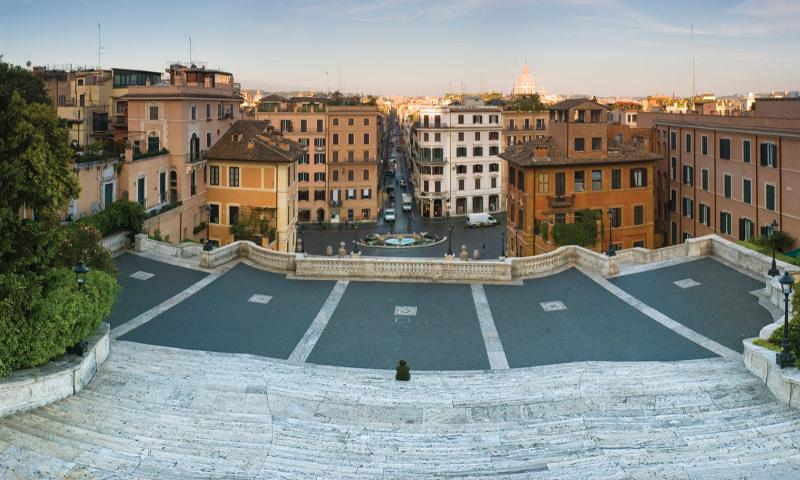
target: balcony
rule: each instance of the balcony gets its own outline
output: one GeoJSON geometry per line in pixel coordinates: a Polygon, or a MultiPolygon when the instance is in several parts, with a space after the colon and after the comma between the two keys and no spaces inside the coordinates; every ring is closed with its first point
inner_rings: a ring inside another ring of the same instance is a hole
{"type": "Polygon", "coordinates": [[[575,194],[571,195],[560,195],[548,196],[548,206],[551,208],[565,208],[570,207],[574,204],[575,194]]]}
{"type": "Polygon", "coordinates": [[[186,164],[196,164],[207,160],[207,150],[200,150],[199,155],[195,154],[194,157],[191,153],[186,155],[186,164]]]}
{"type": "Polygon", "coordinates": [[[329,202],[329,206],[334,207],[341,207],[342,203],[342,201],[340,200],[330,200],[329,202]]]}
{"type": "Polygon", "coordinates": [[[413,128],[432,129],[440,129],[447,128],[447,123],[445,122],[435,123],[437,122],[429,123],[423,123],[418,121],[413,123],[413,128]]]}

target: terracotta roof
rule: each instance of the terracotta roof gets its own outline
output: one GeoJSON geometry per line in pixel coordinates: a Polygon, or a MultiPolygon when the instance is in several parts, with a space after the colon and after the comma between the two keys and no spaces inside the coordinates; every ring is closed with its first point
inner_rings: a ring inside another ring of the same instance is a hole
{"type": "Polygon", "coordinates": [[[612,163],[643,162],[655,161],[661,159],[660,155],[649,152],[636,145],[628,144],[622,144],[610,139],[608,143],[608,156],[601,158],[569,157],[565,153],[551,137],[545,137],[520,144],[516,144],[508,147],[505,152],[501,153],[500,157],[519,166],[527,167],[565,165],[598,165],[612,163]]]}
{"type": "Polygon", "coordinates": [[[279,95],[273,94],[271,94],[267,96],[260,97],[259,102],[279,102],[286,101],[286,98],[283,97],[279,95]]]}
{"type": "Polygon", "coordinates": [[[602,108],[606,108],[604,106],[598,103],[592,99],[586,98],[579,98],[575,99],[567,99],[550,106],[549,109],[552,110],[567,110],[575,107],[582,104],[586,103],[590,103],[602,108]]]}
{"type": "Polygon", "coordinates": [[[278,132],[272,129],[269,121],[238,120],[218,140],[208,151],[208,160],[228,160],[258,162],[279,163],[296,162],[307,150],[302,144],[286,139],[278,132]]]}

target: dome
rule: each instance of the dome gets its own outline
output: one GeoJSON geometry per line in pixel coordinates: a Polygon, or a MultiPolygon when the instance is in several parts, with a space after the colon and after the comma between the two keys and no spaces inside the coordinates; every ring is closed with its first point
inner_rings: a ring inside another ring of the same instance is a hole
{"type": "Polygon", "coordinates": [[[517,78],[512,93],[515,95],[531,95],[536,93],[536,84],[528,68],[527,62],[524,62],[521,74],[517,78]]]}

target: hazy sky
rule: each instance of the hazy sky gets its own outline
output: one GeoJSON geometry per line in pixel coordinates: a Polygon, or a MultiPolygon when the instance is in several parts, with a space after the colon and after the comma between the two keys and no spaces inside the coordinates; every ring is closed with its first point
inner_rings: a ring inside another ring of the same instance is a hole
{"type": "Polygon", "coordinates": [[[172,60],[189,60],[188,37],[193,37],[193,59],[233,72],[243,87],[272,90],[344,88],[348,91],[384,94],[441,94],[450,86],[454,89],[508,91],[526,58],[537,83],[553,93],[606,95],[691,94],[692,84],[692,46],[689,24],[694,23],[697,90],[721,94],[800,89],[800,0],[505,0],[239,1],[104,0],[40,1],[0,0],[0,54],[11,63],[97,65],[98,21],[102,24],[101,66],[162,70],[172,60]]]}

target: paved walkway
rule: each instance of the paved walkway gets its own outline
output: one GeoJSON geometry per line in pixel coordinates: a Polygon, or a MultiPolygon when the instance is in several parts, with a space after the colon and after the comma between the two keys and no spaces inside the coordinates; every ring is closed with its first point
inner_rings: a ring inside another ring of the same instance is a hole
{"type": "Polygon", "coordinates": [[[391,371],[302,365],[255,356],[201,352],[114,341],[109,358],[92,383],[76,396],[37,410],[0,419],[0,478],[101,478],[180,479],[184,478],[269,479],[282,478],[391,479],[460,478],[543,479],[584,478],[632,479],[673,478],[722,479],[797,478],[800,474],[800,412],[777,404],[769,392],[738,363],[719,358],[678,362],[588,362],[479,373],[412,373],[411,383],[394,382],[391,371]]]}

